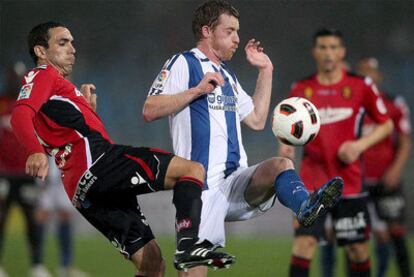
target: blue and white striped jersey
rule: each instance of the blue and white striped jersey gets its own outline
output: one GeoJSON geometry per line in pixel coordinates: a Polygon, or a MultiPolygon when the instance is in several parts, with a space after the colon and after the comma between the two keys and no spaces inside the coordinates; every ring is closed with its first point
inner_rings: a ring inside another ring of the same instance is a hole
{"type": "Polygon", "coordinates": [[[195,100],[183,110],[169,117],[170,130],[175,154],[181,157],[202,163],[207,171],[206,187],[217,186],[221,181],[239,167],[247,167],[247,157],[242,142],[240,122],[254,109],[252,98],[243,90],[234,73],[223,62],[219,65],[211,62],[199,49],[195,48],[189,51],[175,55],[167,61],[151,87],[149,95],[171,95],[179,93],[196,86],[207,72],[221,72],[225,80],[225,86],[217,86],[213,92],[202,96],[195,100]]]}

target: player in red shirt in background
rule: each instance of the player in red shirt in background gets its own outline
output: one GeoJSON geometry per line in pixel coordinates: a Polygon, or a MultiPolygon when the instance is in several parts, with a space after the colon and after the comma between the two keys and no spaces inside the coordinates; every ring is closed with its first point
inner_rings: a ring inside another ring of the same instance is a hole
{"type": "Polygon", "coordinates": [[[177,250],[174,265],[181,270],[197,265],[213,266],[219,268],[232,265],[235,257],[202,247],[198,242],[198,232],[202,204],[201,194],[205,173],[201,164],[183,159],[172,154],[158,149],[142,147],[132,147],[114,144],[108,135],[102,122],[96,112],[96,103],[95,86],[91,84],[83,85],[80,91],[66,78],[72,71],[75,60],[75,50],[71,33],[64,25],[54,22],[45,22],[31,29],[28,38],[29,51],[37,67],[26,74],[11,120],[14,133],[30,154],[26,162],[26,173],[44,180],[48,173],[48,159],[46,154],[53,156],[61,172],[62,181],[67,194],[75,207],[91,224],[107,237],[116,248],[127,258],[131,260],[139,271],[136,276],[164,276],[165,266],[158,246],[137,201],[137,195],[167,189],[173,189],[173,202],[177,210],[176,217],[177,250]]]}
{"type": "MultiPolygon", "coordinates": [[[[34,178],[25,174],[25,163],[28,153],[17,140],[12,131],[10,120],[13,107],[14,107],[19,90],[20,80],[26,69],[23,63],[19,62],[12,66],[8,67],[6,73],[6,85],[4,93],[0,96],[0,251],[2,250],[4,237],[5,223],[8,217],[10,207],[14,202],[20,205],[25,219],[27,240],[29,244],[29,252],[31,256],[31,271],[30,276],[35,277],[49,277],[51,276],[41,262],[40,243],[38,230],[39,226],[35,214],[40,191],[35,182],[34,178]]],[[[4,269],[0,267],[0,276],[4,277],[8,276],[4,269]]]]}
{"type": "MultiPolygon", "coordinates": [[[[385,107],[372,80],[363,78],[347,73],[343,68],[343,62],[346,52],[341,32],[333,29],[321,29],[316,32],[313,38],[313,46],[312,53],[317,65],[317,73],[296,83],[292,88],[290,96],[297,96],[307,98],[318,108],[321,119],[321,129],[316,139],[305,146],[301,169],[301,176],[310,191],[317,189],[316,185],[327,180],[328,176],[341,176],[344,180],[344,187],[343,196],[338,205],[331,211],[338,244],[344,246],[351,263],[350,276],[370,276],[370,264],[368,244],[369,234],[369,219],[366,204],[366,197],[362,192],[362,181],[361,164],[359,158],[364,151],[380,141],[390,134],[393,128],[393,123],[389,118],[385,107]],[[370,135],[359,138],[359,129],[364,109],[378,124],[370,135]]],[[[290,276],[309,276],[309,270],[310,262],[314,255],[318,241],[324,233],[324,218],[309,228],[300,227],[295,220],[295,237],[293,245],[290,272],[290,276]]],[[[281,144],[279,151],[282,156],[294,158],[295,148],[281,144]]]]}
{"type": "MultiPolygon", "coordinates": [[[[380,277],[385,275],[389,259],[389,246],[391,241],[394,248],[400,276],[411,276],[409,252],[405,239],[406,231],[404,224],[404,220],[405,200],[402,193],[401,178],[403,171],[410,154],[411,144],[410,134],[411,130],[408,107],[402,97],[393,97],[385,93],[380,92],[395,127],[393,134],[389,136],[385,139],[365,152],[363,157],[364,167],[364,183],[369,191],[372,204],[370,210],[376,242],[377,268],[376,276],[380,277]]],[[[372,78],[379,87],[383,79],[383,76],[379,69],[379,64],[376,58],[363,58],[357,65],[357,70],[359,74],[372,78]]],[[[375,122],[370,118],[366,116],[363,126],[363,135],[369,134],[375,126],[375,122]]]]}

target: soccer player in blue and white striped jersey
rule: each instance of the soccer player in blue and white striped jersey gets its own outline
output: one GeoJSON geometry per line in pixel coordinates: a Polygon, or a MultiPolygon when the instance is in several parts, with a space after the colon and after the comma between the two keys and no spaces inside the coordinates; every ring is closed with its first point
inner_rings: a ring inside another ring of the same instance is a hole
{"type": "MultiPolygon", "coordinates": [[[[245,46],[246,60],[259,71],[255,91],[252,97],[245,92],[235,74],[227,65],[239,46],[239,12],[225,0],[214,0],[206,2],[197,8],[193,16],[192,28],[197,42],[195,48],[175,55],[166,62],[150,89],[143,111],[145,120],[150,121],[169,116],[170,128],[174,151],[176,155],[199,162],[204,165],[207,175],[202,197],[203,202],[199,238],[212,247],[225,245],[224,221],[246,220],[261,214],[272,207],[277,196],[282,204],[292,209],[304,225],[311,224],[322,209],[335,204],[342,189],[342,181],[339,177],[332,180],[311,198],[294,169],[292,161],[286,158],[275,157],[249,167],[247,163],[247,158],[242,142],[240,121],[254,130],[262,130],[265,126],[269,109],[272,87],[273,64],[256,39],[249,40],[245,46]],[[335,193],[333,197],[328,196],[327,191],[335,193]]],[[[195,267],[187,273],[193,276],[204,276],[208,273],[205,267],[195,267]]]]}

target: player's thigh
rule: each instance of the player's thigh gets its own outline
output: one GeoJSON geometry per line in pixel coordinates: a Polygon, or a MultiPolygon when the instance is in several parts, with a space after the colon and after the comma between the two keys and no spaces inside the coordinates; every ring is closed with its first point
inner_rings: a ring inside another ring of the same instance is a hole
{"type": "Polygon", "coordinates": [[[168,166],[165,179],[165,185],[166,189],[171,189],[179,178],[185,176],[195,178],[200,181],[204,181],[205,175],[205,171],[203,165],[197,162],[192,161],[176,156],[174,156],[168,166]]]}
{"type": "Polygon", "coordinates": [[[252,177],[257,171],[259,164],[246,168],[240,168],[225,179],[225,182],[220,185],[221,190],[225,193],[229,203],[229,209],[226,217],[226,221],[238,221],[250,219],[263,214],[273,206],[275,201],[275,197],[274,193],[271,197],[263,198],[257,202],[257,205],[252,205],[246,198],[246,193],[251,183],[252,177]]]}
{"type": "Polygon", "coordinates": [[[326,219],[327,215],[325,215],[319,218],[318,218],[316,222],[312,225],[308,227],[301,226],[297,220],[298,219],[294,219],[294,240],[292,248],[292,254],[299,257],[309,259],[313,258],[319,241],[325,239],[325,225],[324,223],[326,219]]]}

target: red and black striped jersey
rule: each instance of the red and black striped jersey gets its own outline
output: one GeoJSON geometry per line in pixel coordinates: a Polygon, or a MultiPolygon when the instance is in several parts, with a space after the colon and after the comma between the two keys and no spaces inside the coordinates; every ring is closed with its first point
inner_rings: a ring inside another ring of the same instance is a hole
{"type": "Polygon", "coordinates": [[[33,125],[37,137],[48,153],[54,157],[57,165],[62,171],[62,179],[68,196],[72,198],[78,182],[82,175],[105,150],[112,143],[99,116],[92,109],[76,86],[62,76],[57,69],[50,65],[43,65],[32,70],[25,75],[22,86],[16,105],[16,109],[21,105],[26,105],[33,109],[35,113],[33,125]]]}

